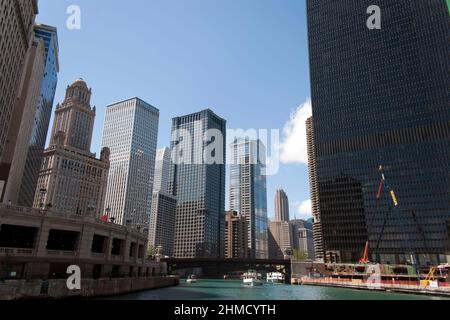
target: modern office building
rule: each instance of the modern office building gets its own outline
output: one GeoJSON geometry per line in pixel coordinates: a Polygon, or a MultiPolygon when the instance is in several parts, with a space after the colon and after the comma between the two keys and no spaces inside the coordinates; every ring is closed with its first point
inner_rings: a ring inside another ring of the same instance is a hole
{"type": "Polygon", "coordinates": [[[445,247],[446,223],[450,215],[450,204],[448,196],[450,192],[450,116],[449,99],[450,77],[450,16],[445,0],[380,0],[376,3],[381,9],[382,29],[369,29],[365,23],[370,16],[366,11],[374,2],[366,0],[357,1],[307,0],[315,160],[323,249],[326,260],[335,259],[346,262],[357,262],[363,253],[366,240],[369,240],[370,260],[386,263],[438,263],[447,261],[449,249],[445,247]],[[381,178],[380,165],[384,168],[385,183],[378,193],[381,178]],[[394,202],[391,196],[391,190],[396,195],[394,202]]]}
{"type": "Polygon", "coordinates": [[[225,215],[225,250],[224,254],[226,259],[249,258],[248,236],[248,232],[247,219],[236,211],[228,211],[225,215]]]}
{"type": "Polygon", "coordinates": [[[278,221],[283,221],[288,222],[290,221],[289,212],[289,201],[287,196],[284,190],[280,189],[281,190],[277,190],[275,197],[275,220],[278,221]]]}
{"type": "Polygon", "coordinates": [[[43,41],[39,39],[35,38],[28,50],[26,57],[20,85],[12,115],[6,142],[0,167],[0,180],[4,181],[4,185],[3,192],[0,197],[4,203],[9,203],[17,205],[18,197],[28,151],[28,146],[31,135],[34,117],[40,94],[42,81],[44,76],[45,58],[45,51],[43,41]]]}
{"type": "Polygon", "coordinates": [[[290,230],[292,237],[292,251],[298,250],[297,251],[305,254],[309,260],[315,260],[313,235],[312,224],[306,221],[297,219],[290,221],[290,230]]]}
{"type": "Polygon", "coordinates": [[[153,193],[151,213],[149,228],[149,240],[148,247],[154,251],[159,247],[160,247],[159,253],[169,257],[173,255],[174,239],[176,216],[176,206],[177,202],[175,197],[169,195],[163,192],[155,191],[153,193]]]}
{"type": "Polygon", "coordinates": [[[312,206],[313,224],[312,228],[313,232],[315,260],[320,261],[324,261],[323,241],[322,236],[322,229],[320,215],[319,194],[318,190],[316,156],[315,152],[314,133],[312,117],[311,117],[306,121],[307,141],[308,167],[310,191],[312,206]]]}
{"type": "Polygon", "coordinates": [[[170,148],[165,147],[157,150],[156,154],[155,167],[154,182],[153,191],[158,192],[167,193],[168,191],[170,171],[171,159],[171,155],[170,148]]]}
{"type": "Polygon", "coordinates": [[[96,112],[96,108],[90,106],[91,91],[82,79],[78,79],[74,83],[67,87],[65,99],[63,103],[56,106],[52,135],[49,148],[45,150],[34,201],[34,208],[45,208],[51,210],[84,216],[100,217],[103,213],[103,207],[107,183],[109,164],[109,148],[103,148],[99,160],[90,150],[93,129],[96,112]]]}
{"type": "Polygon", "coordinates": [[[224,232],[225,219],[224,215],[225,209],[225,161],[226,121],[218,116],[211,109],[207,109],[196,113],[175,118],[172,121],[172,135],[171,150],[174,155],[170,174],[169,193],[177,197],[177,209],[175,234],[174,257],[181,258],[216,257],[223,256],[224,232]],[[207,161],[204,155],[209,153],[216,155],[215,161],[207,161]],[[216,146],[212,151],[211,145],[216,146]]]}
{"type": "MultiPolygon", "coordinates": [[[[16,97],[18,93],[22,71],[24,67],[26,54],[32,42],[32,31],[35,18],[38,12],[37,0],[1,0],[0,5],[0,92],[0,161],[2,161],[2,157],[6,142],[15,104],[16,97]]],[[[5,182],[0,180],[0,190],[2,190],[5,182]]]]}
{"type": "Polygon", "coordinates": [[[159,120],[159,110],[139,98],[133,98],[107,106],[103,130],[102,146],[111,149],[110,166],[105,205],[109,212],[110,218],[113,218],[115,223],[143,229],[148,228],[150,220],[155,166],[159,120]]]}
{"type": "Polygon", "coordinates": [[[292,255],[293,251],[292,242],[292,237],[291,230],[289,222],[283,221],[270,221],[269,224],[268,240],[269,254],[269,259],[283,259],[288,258],[292,255]]]}
{"type": "Polygon", "coordinates": [[[267,191],[265,171],[266,161],[266,149],[262,142],[253,140],[237,138],[231,145],[231,157],[232,162],[230,166],[230,210],[238,212],[247,219],[248,227],[248,243],[250,251],[250,257],[258,259],[264,259],[268,257],[268,230],[267,203],[267,191]]]}
{"type": "Polygon", "coordinates": [[[35,38],[39,39],[43,39],[45,50],[45,62],[44,77],[41,86],[40,95],[34,115],[34,122],[32,125],[31,137],[28,142],[28,151],[26,157],[25,167],[20,182],[20,190],[18,193],[18,204],[30,208],[33,204],[39,173],[42,162],[53,106],[58,79],[59,65],[59,51],[57,31],[56,28],[41,24],[34,25],[35,38]]]}

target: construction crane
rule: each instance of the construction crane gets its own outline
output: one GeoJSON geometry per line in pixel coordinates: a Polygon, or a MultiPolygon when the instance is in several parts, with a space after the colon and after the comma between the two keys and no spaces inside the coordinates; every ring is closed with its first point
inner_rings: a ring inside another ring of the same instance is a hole
{"type": "MultiPolygon", "coordinates": [[[[383,187],[386,187],[389,191],[392,202],[387,210],[384,218],[382,227],[377,240],[375,252],[379,251],[380,244],[390,216],[393,208],[399,208],[399,203],[395,191],[390,186],[387,182],[384,170],[384,166],[380,165],[378,169],[381,175],[381,179],[376,196],[376,200],[380,200],[382,195],[383,187]]],[[[424,232],[419,223],[415,212],[412,209],[411,214],[415,224],[417,226],[418,230],[422,237],[424,244],[425,249],[427,245],[424,232]]],[[[367,241],[364,252],[364,256],[360,259],[359,263],[364,264],[370,263],[369,256],[369,241],[367,241]]],[[[410,241],[408,241],[408,245],[412,255],[412,260],[413,265],[416,265],[416,260],[413,256],[414,255],[414,251],[411,246],[410,241]]]]}

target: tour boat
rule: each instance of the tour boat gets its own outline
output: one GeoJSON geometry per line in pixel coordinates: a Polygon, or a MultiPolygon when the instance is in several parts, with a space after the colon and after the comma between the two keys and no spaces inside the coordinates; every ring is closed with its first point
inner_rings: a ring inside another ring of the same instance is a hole
{"type": "Polygon", "coordinates": [[[283,274],[279,272],[272,272],[267,274],[267,282],[272,283],[282,284],[285,282],[285,278],[284,274],[283,274]]]}
{"type": "Polygon", "coordinates": [[[197,277],[193,274],[191,275],[189,275],[186,281],[189,284],[196,283],[197,281],[197,277]]]}
{"type": "Polygon", "coordinates": [[[244,273],[243,278],[243,284],[247,286],[259,286],[263,285],[263,283],[261,279],[262,278],[261,274],[260,274],[253,270],[250,270],[246,273],[244,273]]]}

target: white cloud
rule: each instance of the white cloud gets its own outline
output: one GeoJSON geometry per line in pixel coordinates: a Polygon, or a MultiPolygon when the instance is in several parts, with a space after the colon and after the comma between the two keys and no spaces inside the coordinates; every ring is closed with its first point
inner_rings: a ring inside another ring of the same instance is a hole
{"type": "Polygon", "coordinates": [[[299,202],[295,202],[291,203],[291,210],[292,208],[291,215],[291,219],[295,219],[293,218],[307,220],[311,218],[312,216],[312,201],[310,200],[304,200],[306,201],[299,202]],[[292,217],[292,212],[294,212],[294,214],[292,217]]]}
{"type": "Polygon", "coordinates": [[[289,120],[285,125],[283,129],[283,138],[280,147],[280,158],[282,163],[287,164],[308,164],[307,149],[306,126],[306,120],[312,116],[312,107],[311,100],[309,97],[308,100],[297,108],[291,115],[289,120]]]}
{"type": "Polygon", "coordinates": [[[297,206],[297,211],[300,215],[312,216],[312,202],[310,199],[302,202],[297,206]]]}

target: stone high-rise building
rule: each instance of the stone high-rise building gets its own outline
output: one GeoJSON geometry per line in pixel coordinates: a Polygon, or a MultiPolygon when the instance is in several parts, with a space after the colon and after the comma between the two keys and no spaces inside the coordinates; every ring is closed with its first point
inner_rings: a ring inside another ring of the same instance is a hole
{"type": "Polygon", "coordinates": [[[59,52],[57,31],[55,27],[40,24],[36,24],[34,28],[35,38],[43,40],[45,49],[45,65],[43,81],[42,80],[40,96],[34,114],[34,121],[32,128],[31,137],[28,142],[28,151],[26,155],[25,167],[20,182],[20,190],[18,193],[18,203],[20,206],[31,207],[33,204],[39,173],[42,162],[54,101],[55,93],[58,81],[59,63],[59,52]]]}
{"type": "Polygon", "coordinates": [[[175,234],[174,257],[181,258],[216,257],[223,256],[225,197],[225,189],[226,121],[218,116],[212,111],[208,109],[196,113],[175,118],[172,121],[172,138],[171,149],[175,159],[172,163],[169,184],[169,193],[177,197],[177,209],[175,234]],[[216,148],[214,159],[206,159],[202,156],[210,151],[208,143],[214,139],[216,148]]]}
{"type": "MultiPolygon", "coordinates": [[[[14,111],[16,98],[19,93],[20,80],[25,64],[26,54],[33,40],[33,35],[32,31],[35,18],[38,12],[37,0],[0,0],[0,161],[2,161],[3,154],[7,140],[9,129],[14,111]]],[[[0,193],[3,193],[3,189],[6,181],[2,179],[0,181],[0,193]]]]}
{"type": "Polygon", "coordinates": [[[268,257],[268,240],[267,193],[266,178],[265,174],[266,162],[266,148],[260,140],[253,140],[238,138],[231,145],[231,156],[232,162],[230,166],[230,210],[237,211],[247,219],[248,229],[248,243],[250,251],[250,257],[258,259],[264,259],[268,257]]]}
{"type": "Polygon", "coordinates": [[[57,82],[57,74],[59,69],[58,56],[57,31],[54,27],[38,24],[33,28],[34,40],[27,54],[27,60],[22,77],[20,90],[14,111],[2,164],[2,170],[3,180],[7,180],[3,202],[28,207],[32,207],[34,199],[38,177],[47,136],[57,82]]]}
{"type": "Polygon", "coordinates": [[[17,205],[18,198],[28,150],[28,146],[32,131],[34,116],[35,115],[41,89],[41,84],[44,76],[45,58],[45,48],[42,40],[35,38],[27,52],[26,59],[20,85],[11,120],[7,137],[7,142],[3,151],[3,155],[0,168],[0,179],[6,184],[0,197],[4,203],[10,203],[17,205]]]}
{"type": "Polygon", "coordinates": [[[95,154],[90,152],[91,141],[96,109],[90,105],[91,91],[83,80],[79,79],[67,88],[64,102],[56,107],[54,122],[50,146],[45,150],[34,201],[34,208],[46,208],[60,212],[64,212],[86,216],[94,216],[98,217],[102,214],[107,182],[109,165],[109,148],[103,148],[100,159],[96,159],[95,154]]]}
{"type": "Polygon", "coordinates": [[[291,230],[289,222],[283,221],[269,221],[269,234],[268,238],[269,248],[269,259],[284,259],[292,255],[292,237],[291,230]]]}
{"type": "Polygon", "coordinates": [[[281,190],[277,190],[275,197],[275,220],[278,221],[283,221],[288,222],[290,221],[289,212],[289,201],[285,191],[280,189],[281,190]]]}
{"type": "Polygon", "coordinates": [[[1,94],[0,99],[0,160],[1,160],[7,139],[9,128],[13,114],[13,110],[15,106],[15,100],[18,93],[20,83],[20,79],[25,62],[26,53],[31,44],[33,36],[32,31],[35,18],[38,12],[37,0],[0,0],[0,49],[1,53],[0,58],[0,90],[1,94]]]}
{"type": "Polygon", "coordinates": [[[249,258],[248,235],[248,226],[247,219],[236,211],[228,211],[225,215],[225,246],[224,255],[226,259],[245,258],[249,258]]]}
{"type": "Polygon", "coordinates": [[[107,106],[103,131],[102,146],[111,149],[109,177],[105,203],[105,208],[110,209],[110,216],[117,224],[128,225],[138,228],[144,229],[149,227],[152,204],[152,198],[159,120],[159,110],[139,98],[133,98],[107,106]]]}
{"type": "Polygon", "coordinates": [[[368,239],[371,262],[434,264],[446,262],[449,250],[445,245],[446,223],[450,216],[450,116],[449,99],[450,77],[450,14],[445,0],[379,0],[375,2],[370,0],[307,0],[307,6],[311,79],[311,86],[315,158],[323,252],[326,260],[334,259],[344,262],[357,262],[362,255],[368,239]],[[368,8],[375,4],[381,9],[381,29],[367,28],[368,8]],[[378,199],[378,190],[381,178],[380,165],[384,167],[386,182],[378,199]],[[395,193],[397,201],[393,201],[387,184],[395,193]]]}

